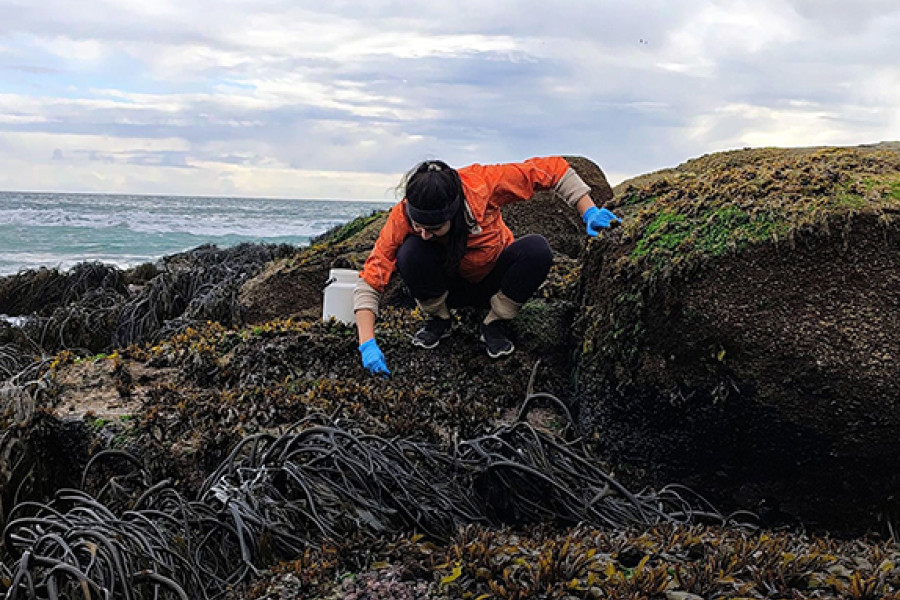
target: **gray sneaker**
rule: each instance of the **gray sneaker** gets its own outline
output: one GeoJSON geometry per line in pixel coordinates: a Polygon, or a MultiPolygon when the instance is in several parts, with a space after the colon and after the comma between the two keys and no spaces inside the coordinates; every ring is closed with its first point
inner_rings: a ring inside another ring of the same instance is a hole
{"type": "Polygon", "coordinates": [[[481,336],[480,339],[486,346],[487,353],[490,358],[498,358],[512,353],[515,348],[513,343],[507,336],[502,320],[496,320],[486,325],[482,323],[480,327],[481,336]]]}
{"type": "Polygon", "coordinates": [[[412,339],[413,345],[427,349],[431,349],[437,346],[441,339],[448,337],[451,333],[453,323],[453,319],[445,319],[437,317],[429,317],[425,322],[422,328],[418,330],[412,339]]]}

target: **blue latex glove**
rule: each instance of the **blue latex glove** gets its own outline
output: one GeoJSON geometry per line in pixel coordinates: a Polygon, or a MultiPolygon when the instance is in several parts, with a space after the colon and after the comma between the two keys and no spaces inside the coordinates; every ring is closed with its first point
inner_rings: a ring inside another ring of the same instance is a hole
{"type": "Polygon", "coordinates": [[[588,235],[595,237],[599,235],[600,229],[610,227],[614,221],[621,221],[618,217],[608,209],[592,206],[581,216],[586,226],[586,230],[588,235]]]}
{"type": "Polygon", "coordinates": [[[358,349],[361,354],[363,366],[373,374],[377,374],[390,375],[390,372],[386,364],[384,355],[378,346],[376,340],[373,338],[360,345],[358,349]]]}

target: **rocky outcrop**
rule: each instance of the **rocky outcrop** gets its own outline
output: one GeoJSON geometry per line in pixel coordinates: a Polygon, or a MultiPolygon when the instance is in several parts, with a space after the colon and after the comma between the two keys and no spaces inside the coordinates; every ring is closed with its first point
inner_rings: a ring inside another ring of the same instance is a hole
{"type": "Polygon", "coordinates": [[[580,306],[586,318],[577,370],[582,417],[600,431],[605,453],[641,483],[679,480],[712,492],[735,506],[790,515],[811,524],[836,525],[873,520],[899,508],[900,410],[900,151],[895,143],[867,147],[745,150],[712,155],[624,183],[615,190],[618,205],[628,218],[624,230],[606,236],[586,254],[580,306]]]}

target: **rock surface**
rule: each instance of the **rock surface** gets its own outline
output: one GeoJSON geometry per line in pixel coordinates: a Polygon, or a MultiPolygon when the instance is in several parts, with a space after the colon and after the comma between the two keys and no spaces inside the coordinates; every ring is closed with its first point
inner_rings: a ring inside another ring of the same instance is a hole
{"type": "Polygon", "coordinates": [[[900,151],[895,143],[868,147],[746,150],[706,156],[672,169],[618,185],[617,200],[628,219],[627,227],[590,248],[584,263],[581,311],[592,318],[584,327],[577,371],[584,417],[602,430],[606,454],[621,462],[641,484],[677,480],[691,483],[745,508],[788,513],[810,524],[837,524],[897,511],[900,474],[895,467],[900,454],[895,432],[900,430],[900,193],[900,151]]]}

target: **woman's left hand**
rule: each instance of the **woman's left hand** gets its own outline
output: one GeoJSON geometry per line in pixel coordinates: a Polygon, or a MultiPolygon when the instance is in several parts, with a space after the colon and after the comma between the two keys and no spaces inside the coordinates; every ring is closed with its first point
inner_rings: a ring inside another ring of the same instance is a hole
{"type": "Polygon", "coordinates": [[[601,229],[609,228],[615,222],[621,221],[613,212],[605,208],[599,208],[593,206],[584,212],[582,218],[586,226],[586,230],[588,235],[595,237],[599,235],[601,229]]]}

